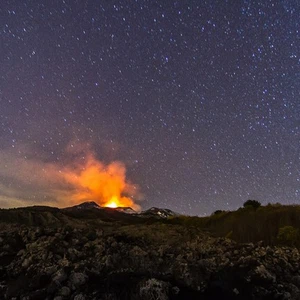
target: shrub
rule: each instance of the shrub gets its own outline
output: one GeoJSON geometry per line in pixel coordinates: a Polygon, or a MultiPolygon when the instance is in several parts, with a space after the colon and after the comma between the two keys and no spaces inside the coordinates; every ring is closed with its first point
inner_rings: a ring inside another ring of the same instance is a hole
{"type": "Polygon", "coordinates": [[[296,228],[292,226],[286,226],[279,228],[277,239],[279,243],[290,246],[295,246],[296,242],[298,241],[299,235],[299,229],[296,228]]]}

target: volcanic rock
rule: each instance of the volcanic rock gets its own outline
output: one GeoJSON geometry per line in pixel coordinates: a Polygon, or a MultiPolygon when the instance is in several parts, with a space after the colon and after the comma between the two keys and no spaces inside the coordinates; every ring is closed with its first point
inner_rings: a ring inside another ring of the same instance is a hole
{"type": "Polygon", "coordinates": [[[300,300],[300,256],[298,248],[265,246],[261,243],[250,243],[240,244],[226,238],[213,237],[197,228],[167,223],[159,219],[145,219],[144,223],[139,223],[131,216],[123,222],[98,222],[94,219],[87,222],[80,213],[80,221],[70,223],[70,219],[65,218],[65,226],[35,226],[7,224],[0,224],[0,299],[9,300],[13,299],[22,300],[47,299],[65,300],[130,299],[134,300],[147,299],[233,299],[250,300],[257,299],[300,300]]]}

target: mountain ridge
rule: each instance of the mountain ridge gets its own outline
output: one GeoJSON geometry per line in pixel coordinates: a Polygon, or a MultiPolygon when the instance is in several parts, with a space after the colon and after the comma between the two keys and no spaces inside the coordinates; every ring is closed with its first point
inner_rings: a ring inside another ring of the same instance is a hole
{"type": "Polygon", "coordinates": [[[86,201],[79,204],[69,207],[63,208],[64,210],[81,209],[100,209],[116,211],[124,213],[127,213],[139,216],[150,217],[156,217],[167,218],[173,216],[179,216],[180,214],[173,211],[169,209],[165,208],[152,207],[148,209],[140,211],[140,212],[134,210],[133,208],[120,206],[115,208],[113,208],[102,206],[98,204],[94,201],[86,201]]]}
{"type": "Polygon", "coordinates": [[[14,208],[0,209],[0,221],[10,223],[23,224],[29,226],[61,226],[65,225],[78,226],[85,220],[86,223],[105,223],[109,222],[134,223],[143,223],[148,221],[146,220],[157,220],[166,219],[171,216],[175,216],[178,215],[170,210],[157,208],[138,212],[129,207],[122,207],[112,208],[99,206],[95,201],[86,201],[73,206],[61,208],[46,206],[33,206],[14,208]]]}

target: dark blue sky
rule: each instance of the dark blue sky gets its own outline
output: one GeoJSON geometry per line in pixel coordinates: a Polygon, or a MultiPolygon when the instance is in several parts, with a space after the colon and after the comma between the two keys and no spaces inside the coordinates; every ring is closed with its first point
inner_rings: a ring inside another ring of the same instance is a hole
{"type": "Polygon", "coordinates": [[[0,207],[55,202],[55,196],[47,197],[48,191],[56,189],[54,182],[36,184],[32,176],[36,168],[42,168],[47,163],[63,165],[72,159],[65,149],[71,145],[79,148],[88,143],[100,161],[109,162],[120,159],[126,164],[128,179],[139,185],[144,195],[143,208],[153,206],[166,207],[187,214],[201,214],[210,213],[217,209],[235,209],[248,199],[256,199],[262,202],[300,203],[300,2],[296,0],[272,1],[83,1],[38,1],[2,0],[0,11],[0,207]]]}

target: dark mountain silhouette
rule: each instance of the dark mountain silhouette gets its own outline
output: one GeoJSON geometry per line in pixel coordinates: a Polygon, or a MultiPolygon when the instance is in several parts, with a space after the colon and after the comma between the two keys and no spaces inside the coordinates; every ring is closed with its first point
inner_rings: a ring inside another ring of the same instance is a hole
{"type": "Polygon", "coordinates": [[[176,213],[169,209],[163,208],[161,208],[153,207],[149,209],[142,212],[141,215],[151,217],[167,218],[170,217],[178,216],[181,214],[176,213]]]}
{"type": "Polygon", "coordinates": [[[80,204],[70,207],[64,208],[67,209],[92,209],[94,208],[99,209],[101,208],[96,202],[92,201],[88,201],[84,202],[80,204]]]}

